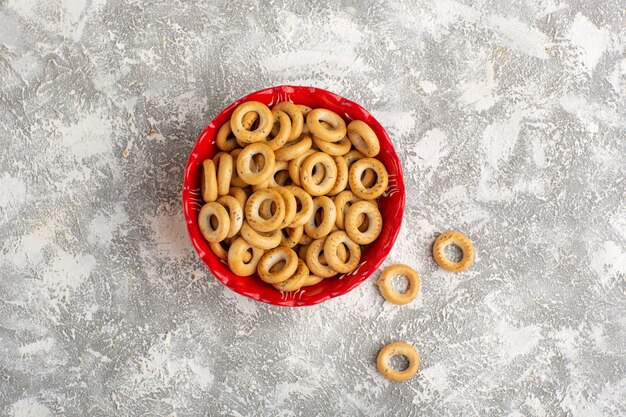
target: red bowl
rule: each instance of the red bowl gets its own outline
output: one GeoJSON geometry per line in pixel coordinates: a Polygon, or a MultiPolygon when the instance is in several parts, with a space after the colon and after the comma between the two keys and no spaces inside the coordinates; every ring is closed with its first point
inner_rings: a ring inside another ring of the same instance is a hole
{"type": "Polygon", "coordinates": [[[259,301],[282,306],[301,306],[314,305],[349,292],[373,274],[385,259],[397,238],[401,225],[406,196],[400,161],[386,131],[374,117],[358,104],[325,90],[311,87],[291,86],[278,86],[261,90],[248,95],[236,101],[221,112],[209,123],[200,135],[189,157],[185,171],[182,198],[187,227],[192,243],[202,260],[216,278],[233,291],[259,301]],[[378,201],[383,220],[383,229],[379,237],[363,251],[360,264],[353,272],[332,278],[328,278],[313,286],[305,287],[298,291],[287,293],[281,292],[260,280],[256,275],[245,277],[237,276],[229,270],[228,265],[216,257],[201,234],[197,222],[197,216],[202,203],[200,192],[200,170],[202,161],[211,157],[217,150],[214,144],[215,135],[220,126],[228,120],[236,107],[243,102],[252,100],[259,101],[270,106],[280,101],[289,101],[314,108],[323,107],[331,110],[343,116],[347,120],[359,119],[367,123],[375,132],[379,139],[381,150],[377,158],[384,163],[389,174],[389,186],[385,194],[378,201]]]}

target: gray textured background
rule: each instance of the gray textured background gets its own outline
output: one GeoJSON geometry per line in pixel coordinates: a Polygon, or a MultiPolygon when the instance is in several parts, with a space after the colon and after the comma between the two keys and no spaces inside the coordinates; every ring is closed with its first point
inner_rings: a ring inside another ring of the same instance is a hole
{"type": "Polygon", "coordinates": [[[617,416],[626,414],[626,260],[625,15],[622,1],[488,0],[467,4],[443,1],[371,2],[236,1],[0,0],[0,413],[12,416],[346,415],[617,416]],[[185,161],[198,133],[220,109],[242,95],[264,87],[289,83],[323,87],[363,104],[386,126],[404,163],[408,197],[403,229],[388,261],[413,264],[423,279],[422,295],[409,306],[399,307],[383,302],[371,278],[352,293],[312,308],[286,309],[261,304],[232,293],[210,276],[187,240],[179,195],[185,161]],[[467,232],[477,247],[477,262],[467,273],[451,274],[436,267],[429,253],[434,236],[450,227],[467,232]],[[414,343],[423,358],[418,376],[407,383],[392,383],[378,375],[374,362],[378,349],[395,339],[414,343]]]}

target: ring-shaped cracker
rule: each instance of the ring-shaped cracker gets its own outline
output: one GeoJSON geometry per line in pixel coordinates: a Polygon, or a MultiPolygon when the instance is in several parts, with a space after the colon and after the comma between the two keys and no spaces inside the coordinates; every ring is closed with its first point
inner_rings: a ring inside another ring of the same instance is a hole
{"type": "Polygon", "coordinates": [[[265,232],[269,232],[278,229],[283,221],[285,216],[285,203],[280,193],[275,189],[265,189],[254,192],[247,200],[245,208],[245,217],[251,227],[258,231],[265,232]],[[275,209],[274,213],[270,213],[272,216],[266,219],[261,216],[260,209],[261,204],[268,199],[275,204],[275,209]]]}
{"type": "Polygon", "coordinates": [[[313,110],[312,108],[305,105],[299,104],[295,105],[298,107],[301,112],[303,116],[304,123],[303,125],[302,134],[308,135],[311,133],[310,132],[306,123],[306,116],[313,110]]]}
{"type": "Polygon", "coordinates": [[[308,113],[306,120],[307,126],[312,135],[329,142],[335,142],[340,140],[346,136],[347,130],[345,122],[338,114],[327,109],[321,108],[317,108],[308,113]],[[329,124],[330,128],[323,126],[320,122],[325,122],[329,124]]]}
{"type": "Polygon", "coordinates": [[[226,154],[228,152],[221,151],[217,151],[211,158],[211,159],[214,163],[216,167],[216,172],[218,172],[219,160],[220,159],[222,155],[226,154]]]}
{"type": "Polygon", "coordinates": [[[289,226],[292,222],[296,215],[297,209],[297,203],[296,199],[294,195],[290,190],[285,187],[278,187],[274,188],[281,196],[283,200],[285,207],[285,212],[283,220],[279,226],[281,229],[289,226]]]}
{"type": "Polygon", "coordinates": [[[334,156],[333,159],[336,165],[337,169],[337,176],[335,184],[327,194],[330,196],[334,196],[344,191],[348,184],[348,175],[349,171],[345,159],[341,156],[334,156]]]}
{"type": "Polygon", "coordinates": [[[311,148],[312,142],[311,137],[307,135],[303,135],[294,141],[289,142],[279,149],[275,151],[275,156],[276,160],[285,161],[289,161],[299,157],[311,148]]]}
{"type": "Polygon", "coordinates": [[[309,236],[304,233],[298,243],[303,246],[306,246],[311,245],[309,244],[313,242],[313,239],[309,236]]]}
{"type": "Polygon", "coordinates": [[[326,196],[320,196],[313,199],[313,214],[304,225],[305,233],[313,239],[319,239],[327,236],[335,225],[336,217],[336,208],[332,199],[326,196]],[[316,215],[320,209],[321,211],[321,220],[318,226],[316,223],[316,215]]]}
{"type": "MultiPolygon", "coordinates": [[[[228,251],[230,247],[230,240],[228,238],[220,242],[209,242],[209,246],[211,250],[219,259],[223,260],[227,260],[228,256],[228,251]]],[[[253,255],[249,252],[244,252],[242,256],[243,258],[243,262],[246,263],[250,261],[253,255]]]]}
{"type": "Polygon", "coordinates": [[[419,366],[419,355],[414,347],[404,342],[394,342],[382,348],[377,357],[377,367],[380,373],[384,376],[394,381],[406,381],[415,375],[419,366]],[[399,355],[404,356],[408,360],[409,366],[405,370],[399,371],[392,369],[389,363],[390,358],[399,355]]]}
{"type": "Polygon", "coordinates": [[[349,238],[348,234],[344,231],[335,231],[326,238],[324,245],[324,253],[327,264],[339,273],[348,273],[354,270],[359,264],[361,257],[361,253],[360,246],[349,238]],[[340,245],[344,245],[347,247],[349,255],[345,261],[338,256],[338,249],[340,245]]]}
{"type": "Polygon", "coordinates": [[[295,186],[288,186],[283,188],[285,188],[293,194],[296,200],[296,205],[299,201],[300,205],[300,210],[296,210],[296,214],[292,221],[288,226],[294,228],[292,227],[302,226],[306,223],[313,214],[313,200],[310,194],[306,193],[302,188],[295,186]]]}
{"type": "MultiPolygon", "coordinates": [[[[340,260],[344,261],[344,262],[348,260],[349,256],[349,252],[348,251],[344,245],[339,245],[337,251],[337,256],[338,256],[340,260]]],[[[328,264],[326,260],[325,256],[322,252],[319,256],[319,260],[322,265],[327,266],[328,264]]],[[[302,253],[299,252],[301,258],[306,259],[306,250],[302,253]]],[[[306,246],[302,246],[303,248],[308,250],[308,245],[304,245],[306,246]]]]}
{"type": "Polygon", "coordinates": [[[286,227],[281,230],[282,237],[281,240],[281,244],[288,247],[292,248],[298,244],[304,232],[303,226],[299,226],[294,228],[286,227]]]}
{"type": "Polygon", "coordinates": [[[215,139],[215,143],[218,148],[223,151],[229,152],[236,148],[238,144],[234,135],[231,136],[232,131],[229,120],[222,125],[219,129],[216,135],[215,139]]]}
{"type": "Polygon", "coordinates": [[[228,213],[222,205],[216,202],[209,202],[202,207],[198,215],[198,225],[202,235],[209,242],[218,242],[226,238],[228,234],[230,226],[230,222],[228,213]],[[213,216],[217,219],[215,228],[211,222],[211,217],[213,216]]]}
{"type": "Polygon", "coordinates": [[[230,187],[228,195],[229,195],[236,198],[240,205],[242,209],[244,208],[248,197],[246,193],[242,188],[238,187],[230,187]]]}
{"type": "Polygon", "coordinates": [[[307,280],[309,276],[309,270],[306,264],[303,260],[298,258],[296,271],[286,280],[282,282],[273,285],[277,290],[286,292],[295,291],[299,289],[304,285],[307,280]]]}
{"type": "Polygon", "coordinates": [[[279,283],[287,280],[295,273],[298,266],[298,258],[296,253],[292,249],[282,246],[278,247],[266,252],[258,263],[257,270],[259,277],[265,282],[271,284],[279,283]],[[282,268],[275,270],[275,266],[284,261],[282,268]]]}
{"type": "Polygon", "coordinates": [[[218,196],[217,179],[214,161],[208,159],[203,161],[202,165],[200,185],[201,193],[202,197],[205,202],[211,202],[216,200],[218,196]]]}
{"type": "Polygon", "coordinates": [[[353,163],[360,159],[362,159],[366,156],[362,154],[362,153],[355,149],[351,150],[343,156],[349,169],[350,169],[353,163]]]}
{"type": "Polygon", "coordinates": [[[288,171],[289,169],[290,176],[294,184],[301,186],[300,174],[301,170],[301,166],[305,159],[312,155],[316,153],[316,151],[312,149],[308,149],[298,157],[293,159],[289,161],[289,166],[288,171]]]}
{"type": "Polygon", "coordinates": [[[360,201],[351,205],[346,214],[344,223],[345,229],[349,237],[355,242],[361,245],[366,245],[376,240],[381,233],[383,224],[382,217],[377,205],[374,201],[360,201]],[[362,214],[368,219],[367,229],[363,231],[359,228],[363,223],[362,214]]]}
{"type": "Polygon", "coordinates": [[[309,245],[299,245],[298,252],[298,254],[299,258],[306,260],[306,255],[309,245]]]}
{"type": "Polygon", "coordinates": [[[220,259],[222,260],[226,260],[227,258],[228,252],[222,245],[223,241],[221,242],[210,242],[208,243],[209,247],[214,254],[220,259]]]}
{"type": "Polygon", "coordinates": [[[275,184],[278,186],[285,186],[292,185],[293,183],[289,174],[288,170],[286,171],[279,171],[273,176],[275,184]]]}
{"type": "Polygon", "coordinates": [[[320,151],[324,152],[332,156],[341,156],[345,154],[350,151],[352,145],[346,136],[340,140],[336,142],[331,142],[325,141],[315,136],[314,135],[313,140],[320,151]]]}
{"type": "Polygon", "coordinates": [[[233,159],[231,155],[225,152],[220,158],[217,167],[217,179],[218,193],[220,196],[227,195],[229,191],[231,183],[233,170],[233,159]]]}
{"type": "Polygon", "coordinates": [[[375,133],[371,127],[361,120],[353,120],[348,124],[347,133],[349,140],[355,148],[367,157],[375,157],[380,151],[380,143],[375,133]]]}
{"type": "Polygon", "coordinates": [[[260,249],[269,250],[279,246],[281,242],[281,233],[278,229],[268,233],[257,231],[250,226],[247,221],[244,220],[240,232],[242,237],[251,245],[260,249]]]}
{"type": "Polygon", "coordinates": [[[255,101],[249,101],[241,104],[235,109],[231,117],[230,122],[232,131],[239,141],[247,144],[262,141],[270,134],[272,128],[273,120],[271,111],[265,104],[255,101]],[[258,127],[254,130],[249,130],[244,127],[243,122],[244,115],[252,111],[258,115],[258,127]]]}
{"type": "Polygon", "coordinates": [[[255,191],[263,190],[269,188],[270,180],[269,182],[269,179],[259,184],[253,185],[251,187],[252,192],[257,192],[255,191]]]}
{"type": "Polygon", "coordinates": [[[286,112],[272,108],[273,123],[278,123],[279,127],[276,133],[273,138],[269,139],[271,135],[267,137],[263,142],[268,146],[274,151],[281,148],[288,141],[291,130],[291,120],[289,116],[286,112]]]}
{"type": "Polygon", "coordinates": [[[238,233],[241,228],[243,221],[243,211],[242,207],[239,202],[236,198],[229,195],[225,195],[218,198],[216,202],[222,205],[227,209],[229,216],[230,225],[228,233],[226,237],[229,238],[234,236],[238,233]]]}
{"type": "Polygon", "coordinates": [[[460,232],[456,231],[446,231],[437,237],[433,246],[433,256],[438,265],[449,271],[456,272],[460,272],[465,270],[471,266],[474,260],[474,248],[468,237],[460,232]],[[453,244],[459,247],[462,252],[462,259],[458,262],[451,262],[444,252],[445,247],[450,244],[453,244]]]}
{"type": "Polygon", "coordinates": [[[363,200],[356,196],[353,192],[349,190],[345,190],[340,193],[334,197],[334,202],[336,209],[336,224],[339,229],[345,229],[345,224],[344,220],[348,210],[352,204],[363,200]]]}
{"type": "MultiPolygon", "coordinates": [[[[353,149],[343,156],[346,162],[349,171],[353,163],[357,161],[357,160],[365,158],[363,154],[357,150],[353,149]]],[[[362,174],[362,182],[365,187],[369,187],[373,185],[376,180],[376,175],[374,171],[370,169],[364,171],[364,174],[362,174]]]]}
{"type": "Polygon", "coordinates": [[[337,275],[337,271],[336,271],[331,267],[327,265],[323,265],[320,259],[320,255],[323,253],[325,240],[324,238],[322,239],[314,240],[308,247],[306,254],[306,262],[309,269],[313,274],[321,277],[326,278],[331,277],[337,275]]]}
{"type": "Polygon", "coordinates": [[[303,287],[311,286],[315,285],[324,280],[324,279],[325,278],[314,275],[309,274],[305,282],[302,286],[303,287]]]}
{"type": "Polygon", "coordinates": [[[273,172],[275,163],[275,157],[273,151],[266,145],[262,143],[254,143],[247,146],[240,152],[237,158],[237,172],[239,177],[248,184],[253,185],[257,185],[263,183],[269,179],[273,172]],[[253,172],[251,168],[251,163],[255,155],[261,155],[263,159],[263,165],[259,172],[253,172]]]}
{"type": "Polygon", "coordinates": [[[327,194],[333,187],[337,178],[337,167],[332,157],[326,153],[320,152],[316,152],[305,159],[300,168],[300,181],[303,188],[310,194],[314,196],[322,196],[327,194]],[[317,163],[322,165],[324,169],[324,175],[320,183],[316,183],[313,179],[313,169],[317,163]]]}
{"type": "Polygon", "coordinates": [[[231,186],[236,187],[246,187],[248,184],[240,178],[237,172],[237,161],[238,157],[242,150],[241,148],[237,148],[229,152],[233,159],[233,170],[231,180],[231,186]]]}
{"type": "MultiPolygon", "coordinates": [[[[219,242],[209,242],[209,246],[211,250],[219,259],[223,260],[227,260],[228,255],[228,251],[231,245],[235,238],[227,238],[219,242]]],[[[252,257],[252,255],[249,251],[243,254],[243,258],[244,262],[248,262],[252,257]]]]}
{"type": "MultiPolygon", "coordinates": [[[[258,123],[256,123],[259,119],[258,113],[254,112],[248,112],[243,116],[242,123],[244,129],[249,130],[253,130],[253,126],[256,124],[258,127],[258,123]]],[[[247,146],[250,142],[245,142],[236,137],[236,140],[239,146],[243,148],[247,146]]]]}
{"type": "Polygon", "coordinates": [[[241,237],[239,237],[233,241],[228,251],[227,262],[230,269],[233,273],[239,276],[248,276],[254,274],[257,268],[258,263],[264,254],[263,250],[252,245],[251,245],[241,237]],[[249,255],[250,251],[252,252],[252,256],[249,255]]]}
{"type": "Polygon", "coordinates": [[[384,269],[376,283],[385,299],[393,304],[402,305],[407,304],[413,300],[419,293],[421,285],[419,277],[415,270],[407,265],[401,264],[394,264],[396,265],[391,265],[384,269]],[[408,289],[403,293],[399,293],[393,289],[392,281],[394,277],[400,275],[407,277],[408,284],[408,289]]]}
{"type": "Polygon", "coordinates": [[[304,118],[302,112],[298,106],[291,102],[280,102],[273,106],[273,110],[279,110],[285,112],[289,116],[291,124],[291,131],[288,138],[288,141],[294,141],[301,135],[304,124],[304,118]]]}
{"type": "Polygon", "coordinates": [[[288,162],[284,161],[278,161],[278,159],[275,163],[272,175],[270,176],[268,186],[270,188],[280,187],[285,184],[279,184],[276,177],[278,173],[285,172],[289,176],[288,168],[289,166],[288,162]]]}
{"type": "Polygon", "coordinates": [[[363,158],[353,163],[349,172],[349,184],[353,193],[359,197],[366,200],[371,200],[376,198],[383,194],[387,188],[389,179],[385,166],[379,161],[373,158],[363,158]],[[366,169],[373,169],[377,176],[376,182],[372,186],[368,187],[363,184],[361,176],[366,169]]]}

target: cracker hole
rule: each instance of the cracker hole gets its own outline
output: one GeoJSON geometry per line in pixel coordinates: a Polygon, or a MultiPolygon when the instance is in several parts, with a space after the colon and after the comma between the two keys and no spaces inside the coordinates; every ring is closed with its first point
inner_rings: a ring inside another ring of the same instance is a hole
{"type": "Polygon", "coordinates": [[[280,122],[278,118],[276,118],[273,123],[272,129],[271,132],[272,137],[276,137],[279,133],[281,126],[280,122]]]}
{"type": "Polygon", "coordinates": [[[256,112],[247,112],[242,119],[243,125],[245,129],[252,131],[256,130],[258,128],[260,120],[256,112]],[[252,119],[252,125],[248,122],[252,119]]]}
{"type": "Polygon", "coordinates": [[[455,244],[451,243],[444,247],[444,253],[447,259],[451,261],[456,263],[461,261],[463,257],[463,253],[460,247],[455,244]]]}
{"type": "Polygon", "coordinates": [[[288,180],[290,180],[290,177],[288,172],[284,170],[278,170],[274,175],[274,181],[278,184],[282,186],[287,185],[288,180]]]}
{"type": "Polygon", "coordinates": [[[319,253],[318,259],[320,264],[324,266],[328,266],[323,250],[322,249],[319,253]]]}
{"type": "Polygon", "coordinates": [[[391,285],[394,291],[400,294],[402,294],[406,292],[409,288],[409,282],[406,276],[402,275],[395,275],[392,279],[391,285]]]}
{"type": "Polygon", "coordinates": [[[322,224],[323,218],[323,210],[320,206],[315,212],[314,217],[314,224],[317,228],[318,227],[322,224]]]}
{"type": "Polygon", "coordinates": [[[337,256],[340,261],[346,263],[349,259],[349,250],[346,244],[342,242],[338,245],[337,250],[337,256]]]}
{"type": "Polygon", "coordinates": [[[326,173],[325,168],[323,164],[318,162],[314,166],[312,172],[312,182],[317,185],[318,185],[324,180],[326,173]]]}
{"type": "Polygon", "coordinates": [[[356,222],[361,224],[357,227],[360,232],[364,232],[368,230],[369,226],[369,217],[362,213],[357,220],[358,221],[356,222]]]}
{"type": "Polygon", "coordinates": [[[257,165],[258,171],[263,170],[261,169],[265,168],[266,162],[264,155],[259,153],[257,159],[257,165]]]}
{"type": "Polygon", "coordinates": [[[261,171],[265,166],[266,162],[264,155],[260,153],[257,153],[252,156],[252,163],[251,168],[252,172],[257,173],[261,171]]]}
{"type": "Polygon", "coordinates": [[[282,270],[286,265],[286,261],[282,260],[280,260],[269,269],[269,272],[272,273],[276,273],[282,270]]]}
{"type": "Polygon", "coordinates": [[[320,124],[323,128],[327,130],[331,130],[336,129],[336,126],[333,125],[331,120],[325,121],[327,120],[320,119],[320,124]]]}
{"type": "Polygon", "coordinates": [[[378,177],[377,172],[370,168],[365,168],[367,169],[364,169],[361,175],[361,182],[365,188],[370,188],[377,183],[378,179],[378,177]]]}
{"type": "Polygon", "coordinates": [[[264,200],[261,204],[260,208],[259,209],[259,215],[262,219],[267,220],[268,220],[272,217],[271,204],[274,203],[270,200],[264,200]]]}
{"type": "Polygon", "coordinates": [[[394,370],[397,371],[401,372],[405,370],[409,367],[409,360],[403,355],[395,355],[391,357],[390,357],[388,362],[390,367],[394,370]]]}

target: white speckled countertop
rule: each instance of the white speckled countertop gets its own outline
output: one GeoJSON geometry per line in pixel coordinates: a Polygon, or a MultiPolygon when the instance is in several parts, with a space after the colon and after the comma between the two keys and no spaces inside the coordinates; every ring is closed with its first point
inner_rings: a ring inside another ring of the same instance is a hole
{"type": "Polygon", "coordinates": [[[626,416],[626,37],[624,2],[560,0],[406,1],[321,1],[0,0],[0,414],[11,416],[180,416],[195,415],[264,416],[457,415],[504,416],[626,416]],[[181,209],[180,193],[184,163],[198,133],[226,104],[251,91],[280,83],[323,87],[362,104],[388,129],[404,165],[408,195],[403,230],[386,263],[403,262],[414,266],[422,278],[422,294],[403,308],[383,302],[371,278],[351,293],[311,308],[285,309],[258,303],[231,292],[209,274],[188,241],[181,209]],[[464,274],[447,273],[434,265],[429,248],[437,234],[451,227],[466,232],[477,246],[477,263],[464,274]],[[395,339],[415,344],[422,358],[418,376],[405,383],[392,383],[376,373],[376,351],[395,339]]]}

